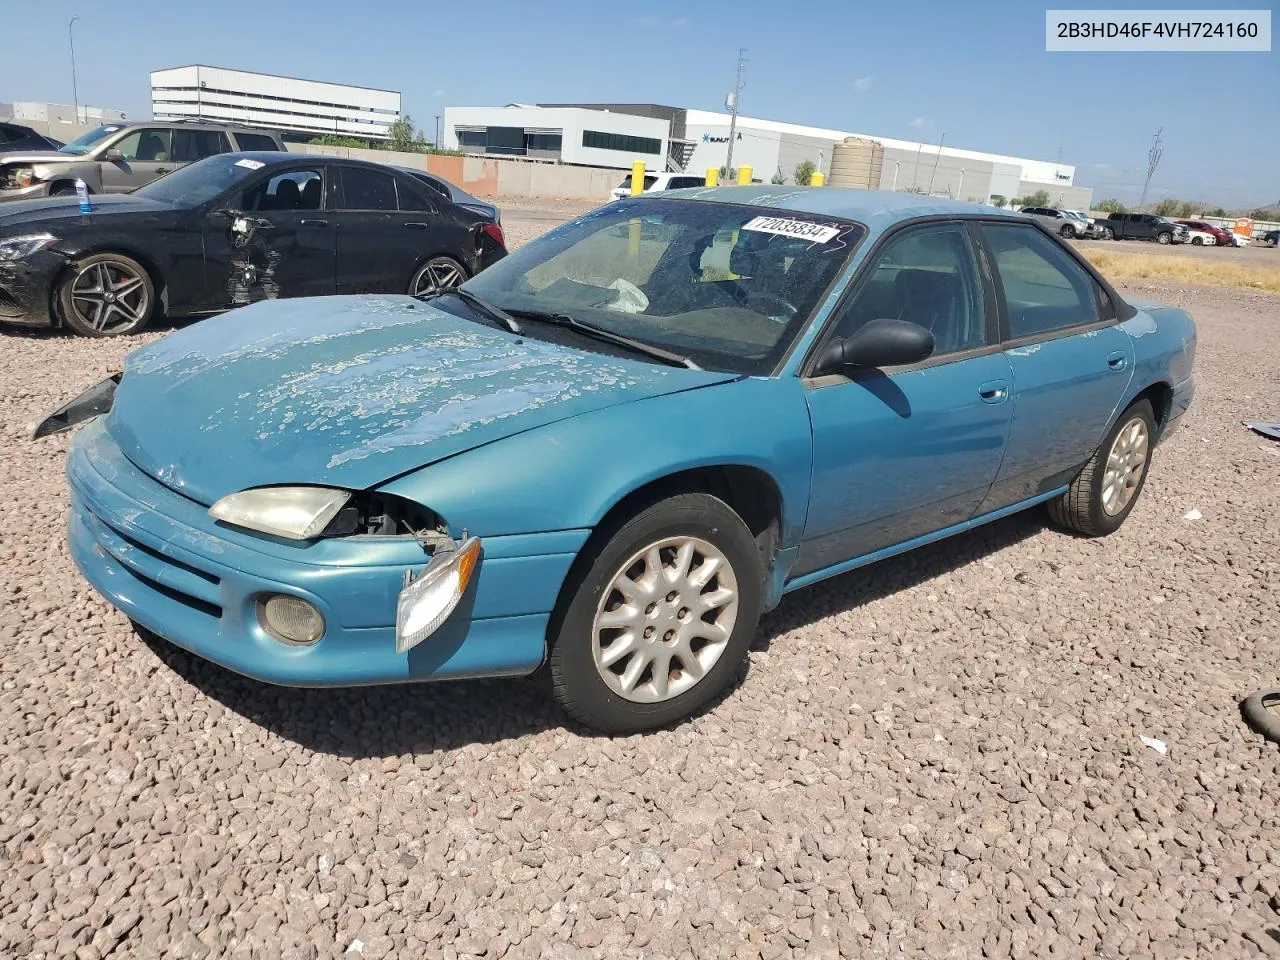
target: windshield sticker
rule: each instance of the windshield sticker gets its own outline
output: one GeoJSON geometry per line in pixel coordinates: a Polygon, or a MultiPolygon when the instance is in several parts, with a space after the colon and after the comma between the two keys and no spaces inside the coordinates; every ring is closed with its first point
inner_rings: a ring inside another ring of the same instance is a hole
{"type": "Polygon", "coordinates": [[[122,127],[116,126],[107,126],[104,128],[106,132],[110,133],[118,131],[122,127]]]}
{"type": "Polygon", "coordinates": [[[744,225],[743,230],[768,233],[810,241],[814,243],[827,243],[841,233],[840,228],[803,221],[778,217],[758,216],[744,225]]]}
{"type": "Polygon", "coordinates": [[[246,168],[250,170],[257,170],[261,168],[265,165],[263,162],[247,158],[243,158],[235,162],[235,166],[246,168]]]}

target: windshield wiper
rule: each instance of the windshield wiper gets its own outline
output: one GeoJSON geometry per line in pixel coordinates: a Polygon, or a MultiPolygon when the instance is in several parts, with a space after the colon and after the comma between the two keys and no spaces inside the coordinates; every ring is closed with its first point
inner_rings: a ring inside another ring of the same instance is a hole
{"type": "Polygon", "coordinates": [[[518,322],[504,310],[483,300],[470,292],[460,288],[456,287],[434,291],[418,298],[425,301],[448,295],[453,295],[485,314],[511,332],[517,334],[521,333],[522,329],[518,322]]]}
{"type": "Polygon", "coordinates": [[[568,315],[560,313],[521,309],[510,311],[513,315],[525,319],[573,329],[585,335],[623,347],[669,364],[695,370],[703,369],[690,358],[576,319],[568,315]]]}

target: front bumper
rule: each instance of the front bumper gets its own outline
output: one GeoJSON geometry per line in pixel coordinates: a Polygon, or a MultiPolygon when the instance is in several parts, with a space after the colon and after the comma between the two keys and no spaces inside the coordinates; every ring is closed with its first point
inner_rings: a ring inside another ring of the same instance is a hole
{"type": "Polygon", "coordinates": [[[62,255],[49,250],[42,250],[27,258],[17,261],[0,261],[0,323],[34,326],[49,326],[54,322],[52,297],[54,280],[67,261],[62,255]]]}
{"type": "Polygon", "coordinates": [[[397,538],[350,538],[297,543],[262,537],[217,523],[200,505],[161,485],[125,458],[99,418],[86,425],[74,438],[66,467],[71,489],[69,539],[72,557],[87,580],[120,610],[152,632],[193,653],[239,673],[270,683],[303,686],[342,686],[475,677],[517,676],[532,673],[543,660],[549,615],[571,563],[588,535],[588,530],[486,538],[478,572],[461,603],[441,628],[407,653],[396,653],[395,609],[405,570],[424,566],[428,558],[417,544],[397,538]],[[305,647],[286,645],[267,634],[257,620],[258,598],[266,593],[284,593],[307,599],[321,611],[327,627],[320,641],[305,647]]]}
{"type": "Polygon", "coordinates": [[[43,181],[36,181],[25,187],[0,188],[0,202],[15,200],[23,200],[44,197],[49,195],[51,182],[43,181]]]}

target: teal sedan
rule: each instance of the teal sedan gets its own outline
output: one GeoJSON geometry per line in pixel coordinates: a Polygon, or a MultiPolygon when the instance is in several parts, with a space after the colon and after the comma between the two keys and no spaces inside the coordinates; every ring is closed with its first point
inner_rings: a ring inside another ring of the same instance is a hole
{"type": "Polygon", "coordinates": [[[1155,450],[1192,402],[1196,327],[1182,309],[1127,301],[1072,248],[1031,220],[996,209],[897,193],[747,186],[678,191],[617,201],[558,227],[453,290],[422,296],[335,297],[258,303],[191,326],[132,354],[123,371],[51,416],[39,433],[83,423],[69,453],[71,555],[89,583],[143,628],[223,666],[274,684],[336,686],[548,673],[553,694],[571,716],[604,732],[635,732],[685,719],[734,682],[763,612],[793,590],[1036,505],[1074,535],[1106,535],[1124,523],[1141,492],[1155,450]]]}

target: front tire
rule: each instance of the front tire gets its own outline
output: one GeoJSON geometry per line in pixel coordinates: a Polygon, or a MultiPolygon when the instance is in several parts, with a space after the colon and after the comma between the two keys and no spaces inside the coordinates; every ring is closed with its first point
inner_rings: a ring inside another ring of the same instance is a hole
{"type": "Polygon", "coordinates": [[[1076,235],[1075,230],[1069,225],[1064,225],[1060,230],[1060,236],[1065,239],[1073,239],[1076,235]]]}
{"type": "Polygon", "coordinates": [[[1115,240],[1116,238],[1114,230],[1109,227],[1103,227],[1101,238],[1105,240],[1115,240]]]}
{"type": "Polygon", "coordinates": [[[1157,236],[1157,242],[1162,245],[1169,245],[1172,241],[1172,235],[1167,232],[1160,232],[1157,236]]]}
{"type": "Polygon", "coordinates": [[[1132,510],[1145,484],[1154,442],[1156,426],[1152,407],[1146,399],[1133,404],[1122,413],[1102,443],[1065,493],[1046,504],[1050,517],[1056,524],[1070,531],[1092,537],[1110,534],[1119,528],[1132,510]]]}
{"type": "Polygon", "coordinates": [[[594,556],[586,553],[563,611],[553,618],[548,666],[554,697],[566,712],[589,727],[610,734],[627,734],[660,727],[690,716],[730,685],[758,626],[764,569],[758,544],[742,520],[724,501],[705,493],[685,493],[652,504],[622,523],[596,531],[594,556]]]}
{"type": "Polygon", "coordinates": [[[1192,238],[1191,243],[1194,246],[1203,246],[1203,241],[1201,237],[1192,238]]]}
{"type": "Polygon", "coordinates": [[[74,262],[57,286],[56,297],[61,316],[68,327],[81,336],[100,338],[136,333],[145,327],[154,313],[156,300],[154,285],[146,269],[130,257],[116,253],[99,253],[74,262]]]}

